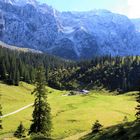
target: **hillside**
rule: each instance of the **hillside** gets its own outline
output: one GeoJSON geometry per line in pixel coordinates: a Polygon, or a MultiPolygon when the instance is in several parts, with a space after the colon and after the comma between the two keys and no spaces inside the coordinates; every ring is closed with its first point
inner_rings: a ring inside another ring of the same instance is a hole
{"type": "MultiPolygon", "coordinates": [[[[99,119],[100,122],[106,127],[110,126],[115,125],[122,122],[124,116],[127,116],[129,121],[133,121],[135,118],[134,113],[135,115],[135,109],[136,103],[133,94],[129,93],[130,94],[121,95],[117,96],[107,92],[108,91],[91,91],[89,95],[66,96],[61,96],[69,92],[61,91],[48,88],[49,94],[49,103],[51,104],[53,121],[53,128],[52,137],[55,139],[60,139],[84,132],[90,132],[91,127],[95,120],[99,119]]],[[[30,94],[33,89],[31,85],[21,82],[19,86],[9,86],[0,82],[0,86],[2,97],[3,115],[14,111],[33,102],[33,96],[30,94]]],[[[5,118],[3,118],[3,125],[4,129],[0,133],[0,138],[8,137],[12,137],[12,133],[14,132],[18,125],[21,120],[26,128],[27,130],[30,124],[32,109],[30,106],[29,108],[18,113],[5,118]]]]}
{"type": "Polygon", "coordinates": [[[0,47],[9,49],[14,50],[16,50],[22,52],[36,53],[41,53],[43,52],[39,51],[32,49],[26,48],[22,48],[14,46],[9,45],[1,41],[0,42],[0,47]]]}
{"type": "Polygon", "coordinates": [[[87,135],[82,138],[79,139],[82,140],[129,140],[127,139],[132,140],[139,140],[140,134],[139,129],[140,131],[140,124],[135,121],[133,122],[125,123],[117,125],[114,125],[114,126],[103,129],[102,132],[101,132],[97,134],[91,134],[91,133],[87,135]]]}
{"type": "Polygon", "coordinates": [[[21,51],[6,49],[0,47],[0,80],[8,84],[14,85],[18,85],[20,81],[23,81],[31,84],[35,81],[36,70],[39,65],[43,65],[45,69],[46,73],[45,72],[46,81],[50,87],[61,90],[87,89],[91,90],[92,89],[97,89],[104,88],[111,91],[118,91],[118,93],[124,93],[130,91],[135,91],[139,90],[140,68],[140,56],[116,57],[107,56],[103,57],[97,57],[91,60],[74,62],[74,61],[67,60],[57,57],[46,54],[36,53],[25,52],[21,51]]]}

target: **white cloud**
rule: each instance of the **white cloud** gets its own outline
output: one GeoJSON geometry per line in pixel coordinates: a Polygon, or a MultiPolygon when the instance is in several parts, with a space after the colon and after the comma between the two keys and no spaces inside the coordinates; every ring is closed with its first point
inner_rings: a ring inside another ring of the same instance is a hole
{"type": "Polygon", "coordinates": [[[131,18],[140,18],[140,0],[128,0],[128,16],[131,18]]]}

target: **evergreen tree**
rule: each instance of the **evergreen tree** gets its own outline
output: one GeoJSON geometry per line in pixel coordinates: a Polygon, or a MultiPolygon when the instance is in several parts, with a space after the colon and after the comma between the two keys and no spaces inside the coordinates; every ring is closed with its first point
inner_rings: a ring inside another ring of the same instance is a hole
{"type": "Polygon", "coordinates": [[[96,120],[92,127],[92,133],[98,133],[101,129],[103,126],[98,122],[100,121],[96,120]]]}
{"type": "Polygon", "coordinates": [[[0,130],[3,129],[2,124],[2,118],[1,120],[2,112],[2,107],[0,103],[0,130]]]}
{"type": "Polygon", "coordinates": [[[19,75],[19,71],[17,70],[15,74],[15,85],[18,86],[19,84],[20,76],[19,75]]]}
{"type": "Polygon", "coordinates": [[[22,138],[26,137],[25,134],[25,129],[22,123],[23,122],[21,122],[14,134],[14,136],[18,138],[22,138]]]}
{"type": "Polygon", "coordinates": [[[51,109],[49,103],[47,101],[47,96],[45,87],[46,81],[45,76],[45,72],[43,68],[44,67],[39,67],[37,71],[37,74],[35,84],[35,88],[32,94],[34,94],[35,95],[34,110],[32,115],[33,117],[32,123],[29,131],[29,134],[38,133],[42,134],[47,137],[50,137],[51,133],[52,124],[51,121],[51,109]]]}
{"type": "Polygon", "coordinates": [[[138,104],[136,108],[136,112],[137,111],[135,115],[137,120],[140,121],[140,90],[136,98],[136,100],[138,104]]]}
{"type": "Polygon", "coordinates": [[[0,104],[0,130],[3,129],[2,124],[2,118],[1,120],[2,112],[2,108],[0,104]]]}
{"type": "MultiPolygon", "coordinates": [[[[3,128],[2,125],[2,121],[1,117],[2,115],[2,107],[0,103],[0,130],[4,129],[3,128]]],[[[0,95],[0,101],[1,99],[1,93],[0,95]]]]}
{"type": "Polygon", "coordinates": [[[6,79],[6,67],[4,61],[2,61],[1,76],[3,79],[6,79]]]}

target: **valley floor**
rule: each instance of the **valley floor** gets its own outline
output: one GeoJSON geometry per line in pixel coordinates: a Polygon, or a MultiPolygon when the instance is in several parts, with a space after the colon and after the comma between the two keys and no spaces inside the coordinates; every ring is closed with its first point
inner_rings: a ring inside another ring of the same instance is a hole
{"type": "MultiPolygon", "coordinates": [[[[128,93],[124,95],[120,95],[116,96],[106,91],[91,91],[89,95],[65,96],[61,96],[69,91],[61,91],[52,89],[47,87],[49,93],[48,98],[50,104],[52,109],[52,113],[53,127],[52,137],[57,140],[62,139],[69,140],[71,139],[75,140],[82,136],[86,133],[90,132],[93,123],[98,119],[104,127],[115,125],[119,123],[122,123],[124,116],[127,116],[129,121],[133,121],[135,118],[135,110],[136,104],[134,95],[132,93],[128,93]]],[[[31,104],[34,100],[34,96],[30,94],[34,87],[31,85],[24,83],[20,83],[20,86],[16,87],[17,86],[10,86],[0,83],[0,86],[2,97],[3,114],[7,114],[11,112],[15,111],[25,106],[31,104]]],[[[13,137],[12,135],[21,121],[23,122],[24,126],[28,129],[31,123],[33,107],[30,107],[13,115],[3,118],[3,129],[0,133],[0,139],[7,137],[13,137]]]]}

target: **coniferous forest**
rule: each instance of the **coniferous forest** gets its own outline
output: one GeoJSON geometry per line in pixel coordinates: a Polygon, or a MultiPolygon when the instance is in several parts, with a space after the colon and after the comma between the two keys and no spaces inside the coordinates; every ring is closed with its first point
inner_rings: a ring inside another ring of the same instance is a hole
{"type": "Polygon", "coordinates": [[[20,80],[28,83],[33,83],[35,79],[35,74],[37,66],[42,65],[45,67],[46,71],[46,77],[48,77],[48,71],[52,71],[51,70],[69,66],[71,62],[58,58],[57,57],[44,54],[30,53],[23,52],[11,50],[4,48],[0,47],[0,80],[1,80],[8,84],[13,85],[18,85],[20,80]]]}
{"type": "Polygon", "coordinates": [[[15,51],[7,49],[0,47],[0,79],[6,83],[12,85],[18,85],[20,80],[29,83],[34,83],[36,71],[37,66],[41,64],[43,65],[46,71],[45,76],[46,74],[46,80],[49,86],[53,88],[62,90],[66,89],[70,90],[83,88],[92,89],[104,88],[111,91],[117,91],[121,93],[128,91],[134,91],[139,90],[140,76],[140,56],[114,57],[109,56],[103,57],[97,57],[90,60],[81,61],[75,62],[44,54],[31,53],[27,52],[15,51]]]}

